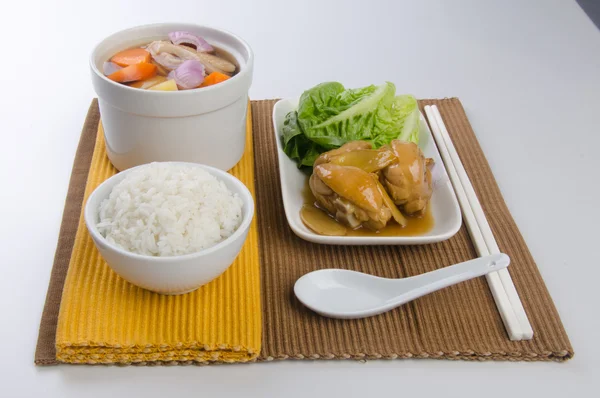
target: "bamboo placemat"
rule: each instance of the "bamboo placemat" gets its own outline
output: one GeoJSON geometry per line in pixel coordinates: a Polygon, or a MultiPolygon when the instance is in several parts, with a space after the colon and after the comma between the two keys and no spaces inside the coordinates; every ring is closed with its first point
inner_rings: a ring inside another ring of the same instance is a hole
{"type": "MultiPolygon", "coordinates": [[[[283,211],[271,115],[275,100],[252,101],[256,180],[256,199],[260,241],[263,324],[261,360],[286,359],[326,359],[431,358],[485,360],[563,361],[573,357],[573,350],[555,307],[538,270],[508,210],[459,100],[451,99],[420,101],[420,106],[437,104],[484,209],[501,250],[511,257],[510,272],[535,332],[534,340],[518,342],[509,341],[484,277],[469,281],[426,296],[385,314],[360,320],[337,320],[321,317],[304,308],[294,297],[292,289],[297,277],[316,269],[333,267],[352,269],[386,277],[403,277],[417,274],[476,257],[476,253],[465,226],[450,240],[438,244],[419,246],[336,247],[312,244],[297,238],[289,228],[283,211]]],[[[71,253],[98,122],[97,105],[95,101],[90,108],[76,157],[65,208],[58,247],[43,315],[35,361],[40,365],[57,363],[54,348],[57,316],[67,266],[60,259],[71,253]]]]}

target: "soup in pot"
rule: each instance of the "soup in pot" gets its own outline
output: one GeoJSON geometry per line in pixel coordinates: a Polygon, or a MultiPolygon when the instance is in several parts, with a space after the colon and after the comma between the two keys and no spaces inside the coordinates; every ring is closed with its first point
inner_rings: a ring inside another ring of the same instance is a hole
{"type": "Polygon", "coordinates": [[[103,73],[107,78],[121,84],[140,89],[162,91],[172,91],[196,89],[211,86],[224,82],[239,72],[239,68],[232,56],[223,50],[213,46],[201,37],[189,32],[178,31],[169,33],[168,38],[164,40],[156,40],[142,46],[124,50],[117,53],[103,64],[103,73]]]}

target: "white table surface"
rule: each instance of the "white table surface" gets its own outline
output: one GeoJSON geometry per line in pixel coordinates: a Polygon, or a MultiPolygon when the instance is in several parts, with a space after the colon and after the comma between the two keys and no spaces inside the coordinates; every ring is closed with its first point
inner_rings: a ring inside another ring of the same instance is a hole
{"type": "Polygon", "coordinates": [[[598,239],[600,146],[600,33],[574,1],[364,1],[331,3],[324,0],[291,2],[261,1],[99,1],[72,1],[18,1],[3,3],[0,27],[3,42],[0,54],[1,164],[2,192],[1,261],[0,397],[22,397],[160,396],[187,393],[196,396],[281,396],[407,394],[503,397],[512,396],[558,396],[570,391],[577,396],[590,396],[582,388],[599,389],[598,295],[599,261],[592,253],[598,239]],[[33,355],[72,163],[84,117],[94,94],[88,74],[88,55],[93,45],[110,33],[135,25],[167,20],[212,24],[238,33],[252,45],[256,54],[255,80],[250,93],[253,99],[293,96],[321,81],[338,80],[350,88],[390,80],[402,91],[424,98],[460,97],[509,206],[551,292],[576,351],[576,358],[566,363],[475,363],[427,360],[286,362],[212,367],[33,367],[33,355]]]}

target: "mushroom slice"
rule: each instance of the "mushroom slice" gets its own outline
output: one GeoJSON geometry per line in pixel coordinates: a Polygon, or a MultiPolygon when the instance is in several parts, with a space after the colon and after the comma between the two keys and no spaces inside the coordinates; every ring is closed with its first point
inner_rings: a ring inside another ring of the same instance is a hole
{"type": "Polygon", "coordinates": [[[219,57],[205,52],[197,52],[200,62],[202,62],[206,68],[208,73],[219,72],[228,75],[236,71],[236,66],[230,62],[219,57]]]}
{"type": "Polygon", "coordinates": [[[175,45],[167,41],[154,41],[147,46],[147,49],[151,54],[155,61],[164,67],[170,70],[176,69],[180,64],[187,60],[196,60],[202,63],[206,69],[206,73],[218,72],[229,75],[234,72],[236,68],[234,64],[219,57],[208,53],[198,52],[194,49],[190,47],[182,45],[175,45]]]}
{"type": "Polygon", "coordinates": [[[147,49],[151,54],[155,61],[164,67],[170,70],[176,69],[182,63],[187,60],[196,60],[202,62],[197,52],[192,48],[181,45],[175,45],[166,41],[154,41],[147,46],[147,49]]]}

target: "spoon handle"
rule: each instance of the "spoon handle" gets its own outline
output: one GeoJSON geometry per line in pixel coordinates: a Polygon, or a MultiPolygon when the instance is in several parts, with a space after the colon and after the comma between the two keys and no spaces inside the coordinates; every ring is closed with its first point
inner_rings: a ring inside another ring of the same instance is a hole
{"type": "Polygon", "coordinates": [[[443,288],[505,268],[509,265],[510,259],[506,254],[500,253],[495,254],[460,263],[423,274],[412,277],[401,279],[396,282],[405,292],[389,300],[390,304],[399,305],[443,288]]]}

